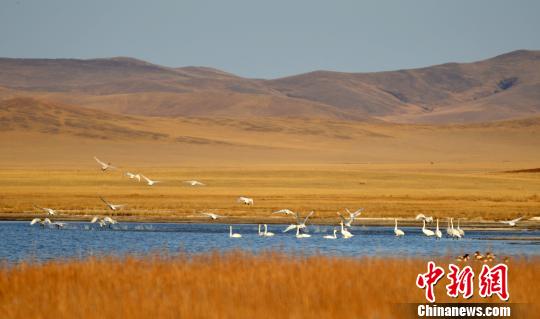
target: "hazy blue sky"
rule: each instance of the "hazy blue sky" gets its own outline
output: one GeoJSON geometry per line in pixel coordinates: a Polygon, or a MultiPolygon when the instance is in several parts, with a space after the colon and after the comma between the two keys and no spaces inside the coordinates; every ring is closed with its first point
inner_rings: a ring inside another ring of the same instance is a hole
{"type": "Polygon", "coordinates": [[[125,0],[0,0],[0,57],[87,58],[121,56],[129,56],[168,66],[202,65],[216,67],[242,76],[271,78],[322,69],[355,72],[378,71],[423,66],[452,61],[461,62],[478,60],[516,49],[540,49],[540,1],[476,0],[375,1],[255,0],[190,1],[174,0],[153,1],[125,0]]]}

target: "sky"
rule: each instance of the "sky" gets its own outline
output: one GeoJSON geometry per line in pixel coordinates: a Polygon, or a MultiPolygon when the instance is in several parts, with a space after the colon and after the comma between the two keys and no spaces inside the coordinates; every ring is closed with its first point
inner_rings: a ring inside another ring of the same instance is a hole
{"type": "Polygon", "coordinates": [[[91,0],[1,0],[0,5],[0,56],[23,58],[95,58],[127,56],[171,67],[192,66],[208,66],[250,78],[275,78],[322,69],[349,72],[369,72],[413,68],[449,62],[471,62],[518,49],[540,49],[540,1],[460,0],[437,1],[433,0],[320,1],[316,0],[223,0],[219,1],[197,0],[91,0]]]}

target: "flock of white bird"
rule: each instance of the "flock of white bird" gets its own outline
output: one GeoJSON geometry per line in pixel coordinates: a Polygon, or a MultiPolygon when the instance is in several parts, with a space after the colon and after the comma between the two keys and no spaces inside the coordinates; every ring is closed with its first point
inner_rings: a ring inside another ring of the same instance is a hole
{"type": "MultiPolygon", "coordinates": [[[[333,227],[333,235],[324,235],[323,239],[338,239],[337,233],[340,233],[342,238],[348,239],[354,236],[350,231],[353,223],[363,212],[362,208],[352,212],[345,208],[349,217],[344,217],[340,212],[336,212],[340,219],[339,228],[333,227]]],[[[282,214],[294,217],[295,221],[286,227],[282,232],[285,233],[296,228],[296,238],[308,238],[312,236],[308,233],[306,224],[315,211],[310,212],[302,219],[298,213],[288,209],[281,209],[271,214],[282,214]]],[[[30,223],[30,225],[38,224],[42,226],[50,225],[59,228],[63,228],[67,224],[62,222],[53,222],[49,219],[58,214],[58,211],[51,208],[42,207],[34,205],[35,208],[46,212],[48,217],[42,218],[34,218],[30,223]]],[[[422,214],[418,214],[414,219],[422,222],[422,232],[425,236],[440,239],[443,235],[439,227],[439,219],[436,219],[436,228],[434,232],[425,226],[434,221],[433,217],[422,214]]],[[[446,230],[448,237],[455,239],[462,239],[465,235],[464,230],[460,228],[460,219],[457,220],[457,227],[454,229],[453,218],[448,218],[448,226],[446,230]]],[[[126,176],[139,182],[145,179],[147,186],[153,186],[161,182],[157,180],[152,180],[140,173],[125,172],[126,176]]],[[[96,223],[101,227],[110,226],[118,223],[116,220],[108,216],[102,217],[94,216],[89,223],[96,223]]],[[[114,204],[99,196],[99,198],[109,210],[115,212],[126,206],[122,204],[114,204]]],[[[95,157],[95,161],[100,165],[103,172],[117,168],[109,163],[104,162],[95,157]]],[[[262,237],[272,237],[276,234],[268,231],[268,227],[264,223],[262,232],[259,224],[258,235],[262,237]]],[[[237,198],[237,202],[244,205],[253,206],[254,202],[253,198],[242,196],[237,198]]],[[[405,236],[405,232],[398,228],[398,221],[395,219],[394,233],[396,237],[401,237],[405,236]]],[[[194,187],[205,186],[205,184],[196,180],[188,180],[183,182],[194,187]]],[[[206,212],[199,213],[214,220],[224,217],[214,213],[206,212]]],[[[515,219],[501,222],[510,226],[514,226],[523,218],[520,217],[515,219]]],[[[229,226],[229,238],[242,238],[241,234],[233,232],[232,226],[229,226]]]]}

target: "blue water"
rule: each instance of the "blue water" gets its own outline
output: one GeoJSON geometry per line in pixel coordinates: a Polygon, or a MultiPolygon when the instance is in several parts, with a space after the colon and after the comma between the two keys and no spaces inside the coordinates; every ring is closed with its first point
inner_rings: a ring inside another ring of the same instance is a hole
{"type": "Polygon", "coordinates": [[[191,254],[212,251],[243,250],[257,252],[272,250],[305,255],[316,254],[335,256],[384,256],[397,255],[423,257],[432,257],[470,253],[478,250],[484,252],[489,250],[501,256],[523,256],[540,255],[540,230],[488,231],[466,231],[466,237],[460,241],[447,238],[438,240],[423,236],[419,227],[400,227],[407,235],[402,238],[394,238],[393,227],[372,226],[368,227],[358,226],[352,228],[353,238],[330,240],[321,237],[332,232],[333,227],[312,225],[308,227],[311,238],[297,239],[293,231],[286,233],[281,232],[285,225],[269,225],[269,231],[274,232],[275,236],[270,238],[258,237],[257,232],[257,225],[233,225],[233,232],[242,234],[244,238],[236,239],[229,238],[229,225],[217,224],[140,223],[120,223],[109,229],[99,229],[95,224],[74,222],[68,223],[63,230],[35,225],[31,226],[26,222],[0,222],[0,261],[11,263],[27,260],[42,261],[54,259],[79,258],[90,256],[133,254],[138,256],[151,253],[162,252],[172,255],[183,253],[191,254]],[[530,240],[485,240],[493,237],[511,237],[530,238],[530,240]]]}

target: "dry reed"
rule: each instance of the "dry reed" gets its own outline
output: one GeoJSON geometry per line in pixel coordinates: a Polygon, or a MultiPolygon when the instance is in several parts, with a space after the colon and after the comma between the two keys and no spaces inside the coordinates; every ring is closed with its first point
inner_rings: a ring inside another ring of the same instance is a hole
{"type": "MultiPolygon", "coordinates": [[[[216,253],[190,257],[105,258],[69,261],[56,261],[39,264],[24,263],[13,266],[5,266],[0,269],[0,315],[5,319],[29,318],[244,318],[388,318],[413,316],[415,308],[406,303],[424,303],[423,291],[415,287],[415,279],[418,273],[425,272],[426,264],[424,260],[410,259],[406,260],[377,258],[336,258],[319,256],[307,257],[292,257],[277,253],[254,255],[238,252],[221,255],[216,253]]],[[[526,303],[522,309],[519,318],[534,317],[540,309],[538,302],[540,289],[535,283],[540,276],[538,259],[511,260],[509,273],[510,303],[526,303]]],[[[450,299],[445,296],[444,279],[436,286],[437,302],[463,302],[462,298],[450,299]]],[[[497,302],[499,298],[481,299],[476,295],[466,302],[497,302]]]]}

